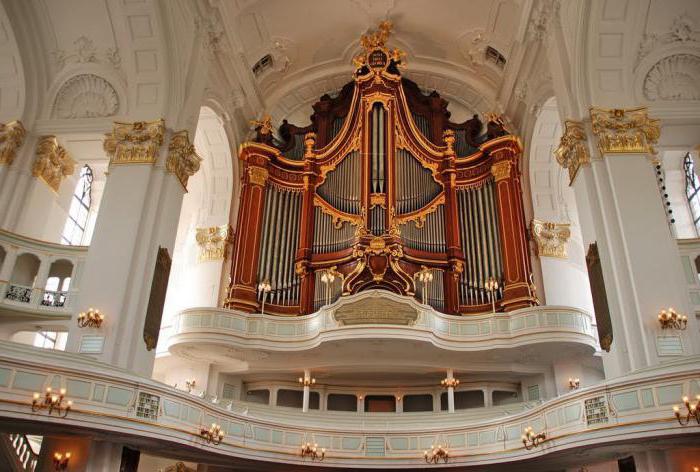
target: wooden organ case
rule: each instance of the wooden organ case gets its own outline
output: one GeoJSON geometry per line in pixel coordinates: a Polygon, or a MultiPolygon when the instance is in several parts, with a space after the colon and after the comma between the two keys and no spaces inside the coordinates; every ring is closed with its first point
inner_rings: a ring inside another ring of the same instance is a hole
{"type": "Polygon", "coordinates": [[[384,22],[376,32],[362,36],[363,54],[356,57],[354,79],[335,97],[323,96],[314,106],[311,125],[301,129],[284,121],[276,138],[269,119],[256,123],[257,138],[239,147],[244,169],[227,307],[251,312],[259,310],[263,296],[267,312],[287,315],[308,314],[339,297],[370,289],[381,289],[413,297],[447,314],[466,314],[492,311],[492,298],[496,309],[507,311],[536,304],[522,200],[519,164],[522,148],[519,138],[507,133],[498,117],[487,119],[486,134],[482,134],[482,123],[477,116],[463,123],[450,123],[447,102],[435,92],[425,96],[414,83],[400,77],[404,53],[384,46],[392,25],[384,22]],[[269,291],[260,290],[261,281],[267,283],[269,291]]]}

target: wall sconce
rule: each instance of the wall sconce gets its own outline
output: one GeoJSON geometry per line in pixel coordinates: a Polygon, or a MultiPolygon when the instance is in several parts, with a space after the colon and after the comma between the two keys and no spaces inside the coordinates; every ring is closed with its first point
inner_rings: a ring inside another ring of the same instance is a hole
{"type": "Polygon", "coordinates": [[[67,469],[71,456],[71,452],[66,452],[63,454],[56,452],[53,457],[53,463],[55,471],[64,471],[67,469]]]}
{"type": "Polygon", "coordinates": [[[196,385],[196,380],[194,379],[186,379],[185,382],[186,389],[188,393],[191,393],[194,389],[196,385]]]}
{"type": "Polygon", "coordinates": [[[208,443],[215,445],[219,445],[222,441],[225,435],[221,428],[221,426],[213,422],[209,428],[200,428],[200,436],[208,443]]]}
{"type": "Polygon", "coordinates": [[[319,454],[318,443],[313,444],[308,442],[301,445],[301,457],[304,458],[308,456],[313,461],[317,460],[320,461],[324,460],[326,449],[321,447],[319,454]]]}
{"type": "Polygon", "coordinates": [[[103,322],[105,317],[98,309],[90,308],[85,312],[79,312],[77,321],[80,328],[99,328],[103,322]]]}
{"type": "Polygon", "coordinates": [[[544,431],[537,434],[535,434],[533,429],[531,426],[527,426],[521,438],[523,443],[526,450],[530,450],[538,446],[543,443],[546,439],[546,434],[544,431]]]}
{"type": "Polygon", "coordinates": [[[442,380],[441,381],[441,386],[444,388],[456,388],[460,383],[461,382],[457,379],[452,377],[448,377],[442,380]]]}
{"type": "Polygon", "coordinates": [[[264,314],[264,309],[267,296],[271,289],[272,288],[270,283],[268,280],[262,281],[264,282],[259,283],[257,288],[259,293],[262,293],[261,314],[264,314]]]}
{"type": "Polygon", "coordinates": [[[661,310],[658,316],[658,320],[660,324],[662,329],[668,329],[685,330],[687,327],[688,317],[685,315],[681,315],[676,312],[673,308],[670,307],[666,310],[661,310]]]}
{"type": "Polygon", "coordinates": [[[485,282],[485,289],[489,292],[489,296],[491,300],[492,308],[492,313],[496,314],[495,313],[495,293],[499,288],[499,284],[496,278],[492,277],[488,277],[490,278],[485,282]]]}
{"type": "Polygon", "coordinates": [[[700,395],[696,395],[696,404],[691,404],[688,396],[684,396],[682,400],[686,408],[687,412],[683,417],[680,412],[680,408],[676,405],[673,406],[673,410],[676,418],[680,425],[684,426],[688,424],[691,419],[695,419],[699,425],[700,423],[700,416],[698,411],[700,408],[700,395]]]}
{"type": "Polygon", "coordinates": [[[445,463],[447,463],[449,458],[448,450],[441,445],[437,445],[437,447],[431,444],[431,451],[424,451],[424,458],[426,463],[430,463],[437,464],[441,459],[445,463]]]}
{"type": "Polygon", "coordinates": [[[569,389],[571,390],[575,390],[579,388],[580,388],[580,379],[578,378],[569,378],[569,389]]]}
{"type": "Polygon", "coordinates": [[[32,411],[36,412],[46,408],[50,416],[55,410],[59,417],[65,418],[72,407],[73,401],[67,401],[67,403],[64,407],[63,402],[66,393],[66,389],[60,389],[58,394],[52,392],[52,387],[47,387],[43,400],[41,400],[41,395],[36,392],[33,394],[32,407],[32,411]]]}
{"type": "Polygon", "coordinates": [[[307,387],[314,385],[316,382],[315,378],[307,377],[300,377],[299,376],[298,381],[302,386],[307,387]]]}

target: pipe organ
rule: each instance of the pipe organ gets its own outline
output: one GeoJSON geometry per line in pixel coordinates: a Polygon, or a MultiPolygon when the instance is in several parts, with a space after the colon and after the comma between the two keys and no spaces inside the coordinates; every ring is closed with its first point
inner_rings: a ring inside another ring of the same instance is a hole
{"type": "Polygon", "coordinates": [[[399,73],[404,64],[403,52],[384,46],[391,27],[385,21],[376,32],[362,36],[363,53],[355,58],[353,79],[335,98],[325,95],[315,104],[310,126],[298,127],[284,121],[275,137],[269,118],[256,123],[256,140],[242,144],[239,153],[244,172],[227,307],[257,312],[264,296],[268,313],[292,315],[311,313],[345,295],[371,289],[386,290],[412,297],[450,315],[489,312],[494,301],[497,309],[508,311],[537,303],[531,281],[530,257],[521,191],[519,161],[522,151],[520,140],[506,131],[500,117],[490,116],[484,125],[477,115],[463,123],[451,123],[446,101],[436,92],[427,95],[399,73]],[[272,290],[258,293],[258,284],[268,282],[272,290]]]}

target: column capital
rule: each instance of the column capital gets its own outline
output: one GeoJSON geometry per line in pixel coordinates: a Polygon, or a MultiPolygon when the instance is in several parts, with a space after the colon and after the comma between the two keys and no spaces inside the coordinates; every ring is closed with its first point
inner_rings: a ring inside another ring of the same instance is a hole
{"type": "Polygon", "coordinates": [[[537,246],[537,254],[541,257],[550,257],[566,259],[568,257],[567,252],[567,243],[571,235],[570,224],[564,223],[557,223],[534,219],[531,221],[531,231],[536,242],[537,246]]]}
{"type": "Polygon", "coordinates": [[[654,147],[660,136],[660,120],[648,117],[648,107],[640,107],[628,109],[609,109],[592,107],[590,111],[592,131],[598,140],[598,149],[601,155],[614,153],[657,154],[654,147]]]}
{"type": "Polygon", "coordinates": [[[223,225],[210,227],[196,228],[196,241],[199,247],[199,254],[198,258],[199,262],[222,260],[226,257],[226,250],[231,241],[232,229],[230,225],[223,225]]]}
{"type": "Polygon", "coordinates": [[[11,165],[15,158],[18,150],[22,145],[26,136],[26,131],[21,121],[17,120],[6,123],[0,123],[0,165],[11,165]]]}
{"type": "Polygon", "coordinates": [[[142,121],[130,123],[124,122],[114,122],[112,132],[106,134],[103,146],[106,153],[110,159],[110,164],[128,164],[141,163],[154,164],[158,157],[158,152],[163,142],[165,133],[165,123],[163,119],[148,122],[142,121]]]}
{"type": "Polygon", "coordinates": [[[570,185],[572,184],[581,166],[590,164],[590,154],[588,150],[586,132],[583,123],[579,121],[565,120],[565,129],[560,141],[559,145],[553,153],[558,163],[569,172],[570,185]]]}
{"type": "Polygon", "coordinates": [[[178,179],[186,191],[189,177],[193,176],[199,169],[202,158],[197,154],[194,146],[190,141],[187,130],[181,130],[173,134],[170,140],[166,162],[166,171],[175,175],[178,179]]]}
{"type": "Polygon", "coordinates": [[[59,144],[55,136],[50,135],[40,137],[36,149],[36,158],[32,168],[32,174],[47,184],[52,189],[57,193],[64,177],[73,174],[75,167],[75,161],[71,158],[66,149],[59,144]]]}

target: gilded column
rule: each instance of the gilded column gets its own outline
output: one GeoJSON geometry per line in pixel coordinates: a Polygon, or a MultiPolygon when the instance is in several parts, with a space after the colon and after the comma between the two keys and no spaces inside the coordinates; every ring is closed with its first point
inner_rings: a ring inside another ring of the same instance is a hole
{"type": "Polygon", "coordinates": [[[250,143],[243,145],[241,152],[241,158],[244,162],[244,174],[237,222],[238,230],[234,243],[233,263],[231,271],[231,284],[225,306],[229,308],[234,308],[249,312],[254,312],[259,308],[256,295],[257,282],[257,271],[260,252],[260,244],[262,233],[262,223],[267,179],[269,175],[268,166],[270,158],[266,154],[276,151],[265,144],[250,143]]]}
{"type": "Polygon", "coordinates": [[[530,284],[531,266],[528,243],[526,238],[527,228],[524,217],[520,176],[518,162],[522,149],[519,140],[512,136],[506,136],[487,142],[482,149],[490,154],[493,160],[491,171],[496,183],[497,200],[499,219],[499,227],[503,259],[504,281],[503,297],[501,301],[503,308],[507,311],[534,305],[536,301],[530,284]]]}
{"type": "Polygon", "coordinates": [[[308,314],[313,312],[314,304],[315,278],[310,267],[314,234],[314,200],[315,188],[318,176],[314,159],[313,149],[315,144],[316,134],[308,133],[305,137],[305,146],[304,189],[302,202],[299,243],[295,260],[295,271],[301,278],[300,303],[300,314],[308,314]]]}
{"type": "Polygon", "coordinates": [[[443,137],[446,148],[442,173],[442,181],[444,186],[445,204],[444,210],[445,226],[445,240],[447,252],[448,266],[443,279],[445,304],[445,311],[450,314],[459,314],[459,278],[463,269],[464,255],[461,248],[459,236],[459,224],[456,191],[456,171],[455,162],[456,156],[454,151],[455,133],[451,130],[445,130],[443,137]]]}

